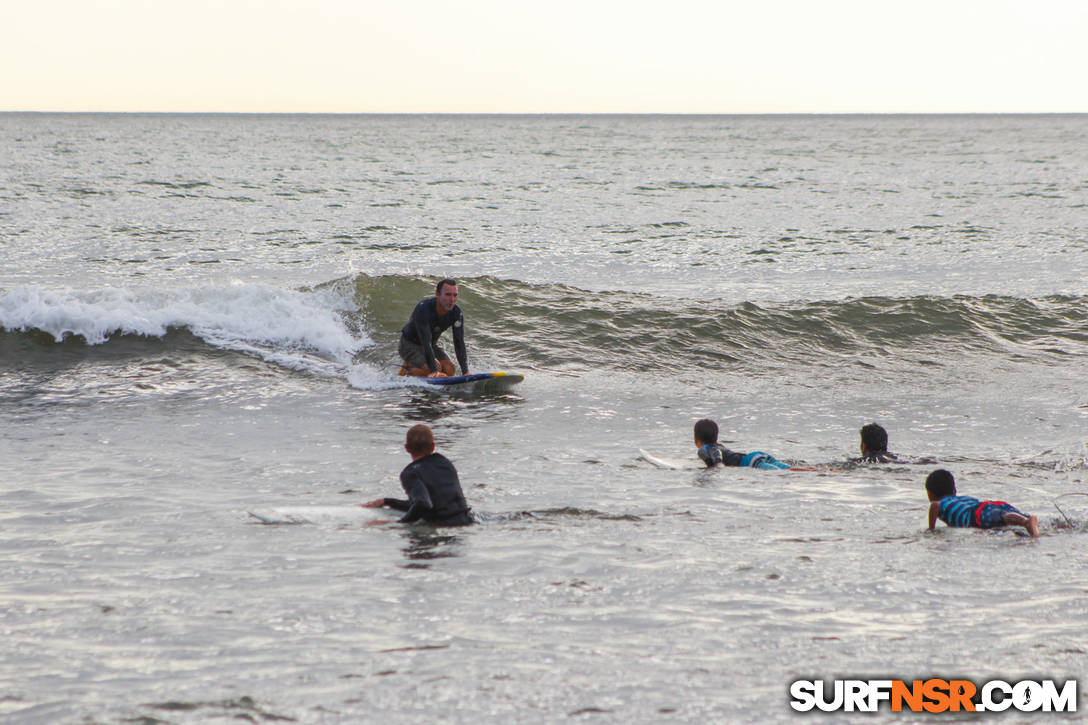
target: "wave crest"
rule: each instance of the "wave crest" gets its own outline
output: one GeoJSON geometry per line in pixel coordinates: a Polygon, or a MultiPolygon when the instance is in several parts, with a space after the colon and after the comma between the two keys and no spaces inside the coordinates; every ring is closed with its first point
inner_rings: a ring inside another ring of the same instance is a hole
{"type": "MultiPolygon", "coordinates": [[[[1019,355],[1088,355],[1088,306],[1081,296],[1054,296],[1038,299],[998,296],[967,297],[878,297],[719,306],[713,301],[654,296],[631,291],[590,291],[557,284],[539,285],[484,276],[460,280],[460,304],[465,314],[469,349],[495,351],[507,365],[578,368],[631,366],[633,359],[640,369],[672,372],[724,365],[768,367],[785,364],[833,364],[838,359],[864,366],[866,357],[938,358],[946,352],[974,352],[1019,355]]],[[[359,275],[351,280],[363,326],[389,353],[414,304],[432,293],[437,278],[359,275]]]]}
{"type": "Polygon", "coordinates": [[[372,342],[365,334],[349,330],[344,317],[352,305],[335,285],[313,292],[280,290],[260,285],[238,284],[223,288],[205,287],[177,290],[157,291],[108,288],[87,291],[49,290],[34,286],[16,288],[0,297],[0,327],[12,332],[47,334],[57,342],[80,340],[89,345],[104,345],[119,335],[164,338],[172,330],[185,329],[212,346],[251,353],[287,367],[315,367],[314,360],[303,355],[315,354],[329,362],[343,366],[349,363],[357,351],[372,342]]]}
{"type": "MultiPolygon", "coordinates": [[[[878,366],[938,361],[950,353],[1018,357],[1088,355],[1088,299],[1075,296],[1054,296],[1038,299],[998,296],[966,297],[879,297],[720,306],[713,301],[645,295],[636,291],[593,291],[557,284],[534,284],[485,276],[458,280],[472,368],[580,370],[636,368],[643,372],[688,375],[715,368],[766,372],[785,367],[843,365],[878,366]]],[[[433,294],[437,278],[407,275],[372,276],[361,274],[328,282],[311,290],[289,291],[247,284],[168,291],[135,291],[119,289],[49,291],[27,286],[0,295],[0,327],[101,346],[120,334],[162,338],[172,329],[184,329],[212,346],[253,354],[279,365],[339,376],[368,387],[385,385],[397,365],[396,341],[416,302],[433,294]]]]}

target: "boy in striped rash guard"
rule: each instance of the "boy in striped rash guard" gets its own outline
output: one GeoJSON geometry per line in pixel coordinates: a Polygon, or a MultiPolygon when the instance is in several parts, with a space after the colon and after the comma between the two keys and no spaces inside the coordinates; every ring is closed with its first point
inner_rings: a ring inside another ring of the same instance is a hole
{"type": "Polygon", "coordinates": [[[928,519],[929,529],[933,530],[938,519],[953,527],[965,527],[992,528],[1004,526],[1022,526],[1034,537],[1039,537],[1037,516],[1025,514],[1006,502],[998,501],[982,501],[972,497],[956,495],[956,488],[953,475],[948,470],[938,469],[928,475],[925,484],[930,503],[928,519]]]}

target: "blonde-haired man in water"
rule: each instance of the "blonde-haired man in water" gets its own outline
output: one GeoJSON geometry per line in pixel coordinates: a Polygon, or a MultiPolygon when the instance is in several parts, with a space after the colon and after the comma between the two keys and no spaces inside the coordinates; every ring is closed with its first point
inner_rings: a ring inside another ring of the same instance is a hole
{"type": "Polygon", "coordinates": [[[403,361],[399,374],[420,377],[446,377],[454,375],[455,369],[449,357],[437,343],[441,334],[452,327],[455,353],[463,375],[468,375],[467,354],[464,339],[463,316],[457,304],[458,288],[455,280],[446,278],[437,283],[435,296],[425,298],[416,305],[409,321],[402,330],[398,351],[403,361]]]}
{"type": "Polygon", "coordinates": [[[362,505],[369,508],[389,507],[406,513],[398,523],[412,523],[420,521],[441,526],[459,526],[473,524],[474,520],[463,494],[456,469],[446,457],[436,451],[432,430],[427,425],[419,424],[408,429],[404,448],[412,458],[412,462],[401,471],[400,480],[408,499],[378,498],[362,505]]]}

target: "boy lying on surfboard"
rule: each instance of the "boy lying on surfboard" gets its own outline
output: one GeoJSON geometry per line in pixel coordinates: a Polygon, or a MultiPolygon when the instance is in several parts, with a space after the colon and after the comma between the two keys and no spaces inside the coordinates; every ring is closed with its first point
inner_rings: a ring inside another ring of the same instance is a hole
{"type": "Polygon", "coordinates": [[[698,455],[708,468],[727,466],[747,467],[775,470],[812,471],[817,469],[809,467],[794,467],[779,461],[769,454],[759,451],[744,453],[731,451],[718,442],[719,427],[712,419],[701,419],[694,424],[694,442],[698,450],[698,455]]]}
{"type": "Polygon", "coordinates": [[[925,482],[925,486],[930,503],[928,514],[928,529],[933,532],[939,519],[951,527],[995,528],[1009,526],[1023,526],[1032,537],[1039,538],[1038,517],[1023,512],[1004,501],[981,501],[977,498],[958,495],[953,474],[945,469],[937,469],[929,474],[925,482]]]}

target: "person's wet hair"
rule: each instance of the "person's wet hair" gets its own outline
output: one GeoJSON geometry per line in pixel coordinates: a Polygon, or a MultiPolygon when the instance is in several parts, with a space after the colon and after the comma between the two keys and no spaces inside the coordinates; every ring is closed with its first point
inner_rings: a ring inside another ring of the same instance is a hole
{"type": "Polygon", "coordinates": [[[862,442],[870,453],[882,453],[887,451],[888,445],[888,436],[887,432],[883,427],[876,423],[869,423],[861,428],[860,434],[862,442]]]}
{"type": "Polygon", "coordinates": [[[438,282],[436,286],[436,294],[441,294],[443,287],[448,285],[451,286],[457,286],[456,280],[449,278],[445,278],[438,282]]]}
{"type": "Polygon", "coordinates": [[[953,474],[947,470],[943,469],[937,469],[930,473],[927,477],[925,484],[926,490],[930,500],[935,501],[939,500],[944,497],[956,494],[956,488],[953,474]]]}
{"type": "Polygon", "coordinates": [[[700,441],[705,444],[712,444],[717,442],[719,431],[718,425],[713,420],[707,419],[701,419],[695,423],[694,430],[694,436],[700,441]]]}
{"type": "Polygon", "coordinates": [[[406,441],[405,445],[408,452],[414,455],[421,454],[426,454],[430,452],[434,449],[434,440],[432,431],[428,426],[421,424],[417,424],[409,429],[406,435],[406,441]]]}

